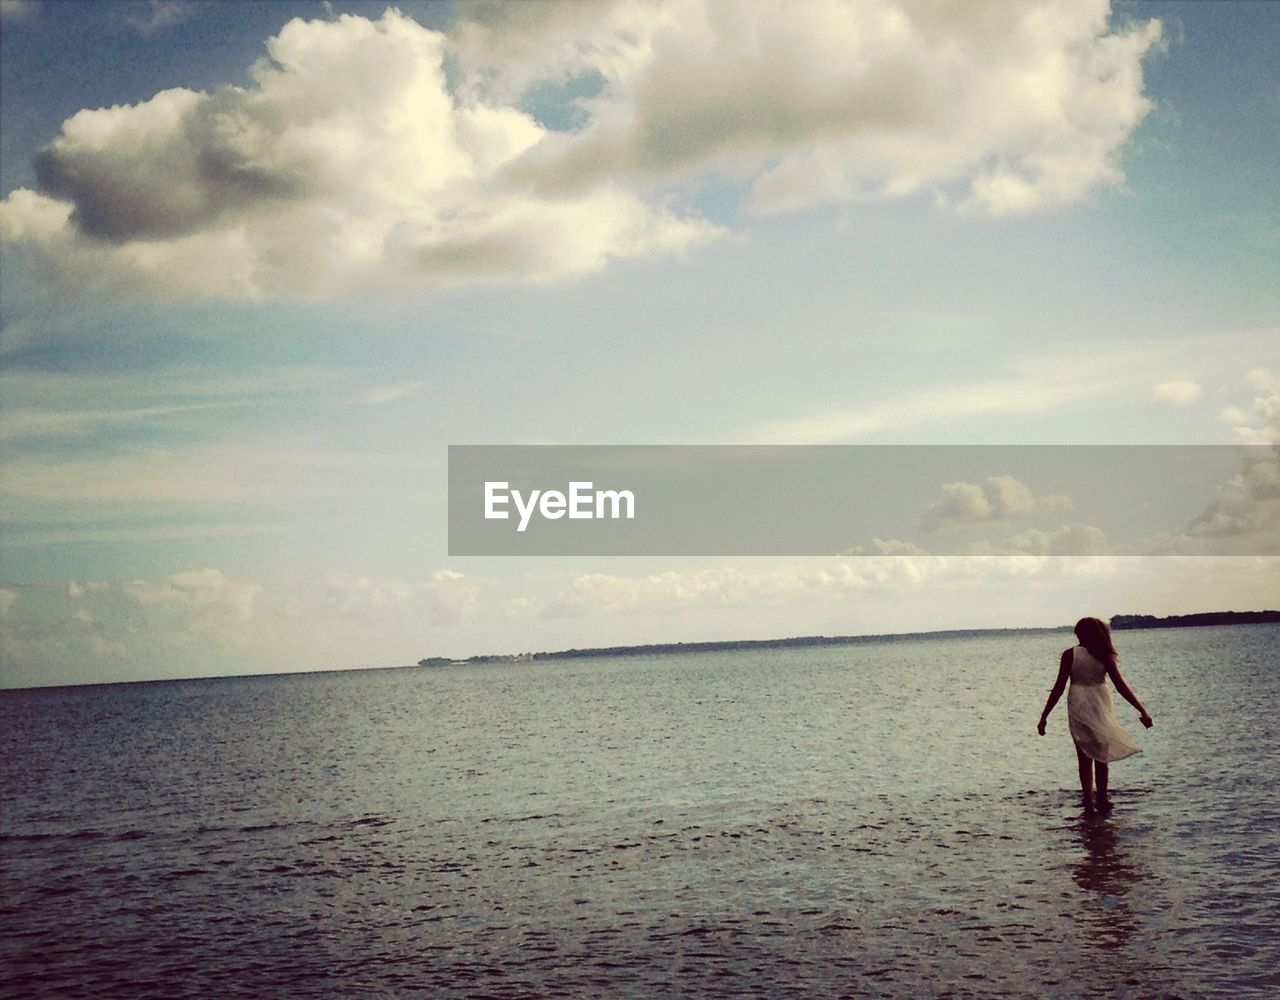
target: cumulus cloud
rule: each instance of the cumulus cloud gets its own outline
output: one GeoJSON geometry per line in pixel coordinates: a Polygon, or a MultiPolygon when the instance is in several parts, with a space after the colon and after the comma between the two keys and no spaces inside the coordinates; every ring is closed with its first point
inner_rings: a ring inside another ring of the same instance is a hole
{"type": "Polygon", "coordinates": [[[1076,616],[1060,609],[1108,607],[1159,614],[1261,606],[1259,596],[1276,592],[1280,563],[1276,558],[1056,558],[1045,555],[1012,555],[745,560],[632,575],[605,572],[527,576],[519,594],[502,594],[496,583],[443,569],[411,581],[348,573],[270,581],[245,578],[206,567],[157,579],[6,585],[0,589],[0,685],[11,686],[413,663],[424,655],[552,649],[634,642],[899,632],[921,629],[1059,624],[1076,616]]]}
{"type": "Polygon", "coordinates": [[[181,676],[200,672],[219,657],[242,655],[249,644],[261,583],[207,568],[177,573],[162,579],[123,581],[69,581],[60,587],[42,584],[15,585],[8,589],[14,595],[4,616],[0,678],[5,683],[58,683],[129,679],[141,676],[181,676]]]}
{"type": "MultiPolygon", "coordinates": [[[[1027,529],[1011,536],[968,541],[944,535],[932,549],[933,555],[1000,556],[1251,556],[1280,556],[1280,446],[1240,448],[1240,471],[1220,482],[1206,506],[1179,529],[1136,538],[1113,539],[1095,525],[1067,524],[1053,530],[1027,529]]],[[[1004,484],[1003,492],[963,483],[949,484],[921,521],[922,531],[1012,520],[1035,512],[1065,509],[1069,504],[1067,497],[1036,497],[1016,481],[1004,484]]],[[[912,551],[913,543],[876,540],[872,546],[850,550],[851,554],[912,551]]]]}
{"type": "Polygon", "coordinates": [[[680,13],[676,4],[663,0],[623,3],[616,0],[542,0],[532,3],[511,3],[506,0],[474,0],[459,9],[462,20],[451,35],[450,47],[464,71],[462,88],[469,97],[486,103],[515,104],[530,87],[541,82],[562,83],[577,77],[598,73],[602,82],[625,80],[639,73],[651,57],[654,38],[660,28],[674,24],[680,13]]]}
{"type": "Polygon", "coordinates": [[[749,206],[764,213],[932,190],[941,202],[999,215],[1026,212],[1072,200],[1123,178],[1117,161],[1121,146],[1151,106],[1142,93],[1142,57],[1160,37],[1157,21],[1111,32],[1106,0],[1068,3],[1003,0],[978,6],[890,0],[854,3],[820,0],[791,5],[755,0],[729,4],[711,0],[566,4],[550,7],[545,24],[536,23],[529,5],[486,6],[458,36],[461,65],[498,93],[515,93],[535,79],[598,74],[605,84],[600,96],[582,101],[590,121],[575,134],[549,136],[515,165],[519,175],[550,190],[577,190],[619,175],[642,183],[669,182],[708,170],[750,182],[749,206]]]}
{"type": "Polygon", "coordinates": [[[192,613],[197,620],[228,625],[247,622],[251,618],[254,601],[263,588],[259,582],[232,578],[215,569],[204,568],[175,574],[159,582],[136,581],[125,585],[125,592],[142,606],[177,606],[192,613]]]}
{"type": "Polygon", "coordinates": [[[1241,446],[1239,471],[1219,484],[1210,503],[1178,532],[1154,535],[1139,542],[1135,550],[1144,554],[1213,555],[1280,555],[1280,379],[1269,368],[1257,367],[1247,372],[1242,381],[1245,388],[1257,394],[1247,406],[1228,406],[1219,413],[1219,420],[1231,426],[1233,440],[1241,446]]]}
{"type": "Polygon", "coordinates": [[[1247,372],[1244,378],[1245,384],[1251,388],[1260,391],[1268,391],[1273,392],[1280,391],[1280,378],[1267,367],[1255,367],[1247,372]]]}
{"type": "Polygon", "coordinates": [[[1152,391],[1152,398],[1155,402],[1178,406],[1186,406],[1198,401],[1203,395],[1202,387],[1196,382],[1185,379],[1179,379],[1161,383],[1155,386],[1152,391]]]}
{"type": "Polygon", "coordinates": [[[549,618],[566,617],[668,614],[690,611],[743,610],[795,606],[814,601],[837,601],[878,589],[913,587],[932,577],[948,573],[945,560],[918,560],[903,555],[851,560],[836,559],[719,566],[703,569],[675,570],[635,577],[606,573],[580,573],[547,602],[543,613],[549,618]]]}
{"type": "MultiPolygon", "coordinates": [[[[940,203],[1000,215],[1060,204],[1121,181],[1120,149],[1151,106],[1142,93],[1142,58],[1160,36],[1157,21],[1111,30],[1106,0],[1013,0],[958,6],[914,0],[815,0],[790,6],[766,0],[596,0],[589,2],[466,5],[450,37],[390,9],[378,20],[349,15],[326,21],[293,20],[271,39],[248,87],[166,90],[139,104],[79,111],[35,160],[40,191],[19,189],[0,203],[0,238],[41,273],[80,290],[241,299],[336,296],[360,291],[485,280],[551,281],[599,271],[615,259],[680,252],[719,233],[716,226],[676,207],[681,186],[719,174],[750,186],[749,208],[763,213],[931,191],[940,203]],[[595,96],[577,99],[582,128],[555,132],[528,111],[537,88],[566,86],[595,81],[595,96]]],[[[186,8],[156,2],[145,23],[168,24],[186,8]]]]}
{"type": "MultiPolygon", "coordinates": [[[[1037,545],[1025,538],[1023,546],[962,555],[890,555],[759,562],[740,561],[730,564],[632,576],[603,572],[576,574],[546,602],[543,613],[546,618],[667,618],[699,623],[740,622],[746,629],[761,621],[778,621],[775,609],[787,614],[779,634],[797,634],[795,620],[843,622],[834,626],[841,633],[913,630],[928,620],[932,628],[979,627],[971,616],[966,627],[949,624],[957,602],[972,594],[982,606],[989,606],[993,592],[1006,594],[1010,605],[1028,597],[1041,609],[1045,599],[1059,601],[1064,590],[1079,583],[1088,591],[1100,580],[1115,576],[1150,574],[1157,581],[1168,575],[1191,575],[1197,563],[1209,569],[1230,560],[1169,560],[1167,571],[1160,568],[1162,560],[1129,559],[1072,550],[1072,558],[1059,558],[1059,552],[1028,552],[1033,548],[1053,549],[1052,543],[1037,545]],[[857,610],[875,608],[875,617],[850,624],[857,610]],[[936,601],[940,618],[921,617],[921,608],[936,601]],[[888,628],[885,614],[902,616],[902,623],[888,628]]],[[[1061,549],[1088,549],[1092,529],[1071,527],[1055,535],[1061,549]]],[[[1267,578],[1276,576],[1275,561],[1242,568],[1242,580],[1260,569],[1267,578]]],[[[1006,606],[998,623],[1009,623],[1006,606]]],[[[1121,587],[1122,593],[1132,600],[1132,589],[1121,587]]]]}
{"type": "Polygon", "coordinates": [[[1220,486],[1212,503],[1189,524],[1186,534],[1192,537],[1218,540],[1228,536],[1249,539],[1254,553],[1280,553],[1280,445],[1269,450],[1259,453],[1251,449],[1243,460],[1243,469],[1220,486]]]}
{"type": "Polygon", "coordinates": [[[436,627],[453,624],[476,612],[485,589],[483,584],[455,571],[438,570],[425,582],[416,583],[344,573],[331,573],[324,576],[322,606],[325,615],[348,621],[370,622],[409,618],[436,627]]]}
{"type": "Polygon", "coordinates": [[[988,476],[982,484],[958,482],[943,484],[940,498],[929,505],[920,518],[919,527],[923,532],[932,532],[959,527],[1021,519],[1040,513],[1057,512],[1070,509],[1070,498],[1062,495],[1036,496],[1031,489],[1011,475],[988,476]]]}
{"type": "Polygon", "coordinates": [[[1232,426],[1232,437],[1236,443],[1244,445],[1280,444],[1280,377],[1267,368],[1260,367],[1249,370],[1244,379],[1246,388],[1257,393],[1247,407],[1229,406],[1220,413],[1219,420],[1232,426]]]}
{"type": "Polygon", "coordinates": [[[1073,556],[1099,556],[1113,554],[1114,549],[1103,530],[1090,525],[1072,524],[1050,531],[1031,529],[1020,533],[1000,543],[977,542],[967,547],[967,554],[982,555],[1073,556]]]}
{"type": "Polygon", "coordinates": [[[479,613],[490,583],[448,570],[439,570],[416,582],[332,572],[312,578],[266,581],[203,566],[162,577],[117,581],[69,581],[63,585],[17,584],[0,587],[0,684],[58,683],[283,670],[417,661],[429,630],[446,630],[479,613]]]}
{"type": "Polygon", "coordinates": [[[851,547],[842,554],[847,555],[898,556],[920,556],[928,554],[925,549],[912,542],[894,539],[873,538],[867,545],[860,545],[851,547]]]}
{"type": "Polygon", "coordinates": [[[1111,542],[1104,531],[1092,525],[1072,524],[1048,531],[1029,529],[1004,539],[992,540],[987,539],[942,545],[940,549],[931,552],[910,541],[874,539],[869,545],[852,547],[844,554],[860,556],[925,556],[933,558],[964,557],[1060,557],[1105,556],[1119,554],[1120,548],[1111,542]]]}
{"type": "Polygon", "coordinates": [[[208,94],[176,87],[139,104],[81,111],[65,122],[61,134],[35,158],[41,192],[19,189],[0,204],[0,236],[70,286],[229,298],[326,297],[374,287],[490,279],[550,280],[597,271],[613,258],[679,250],[715,232],[707,222],[682,218],[611,183],[568,197],[537,196],[499,181],[499,169],[546,134],[531,116],[513,107],[458,103],[448,88],[444,68],[445,38],[391,8],[377,21],[347,14],[331,21],[292,21],[267,43],[269,58],[253,67],[251,88],[227,86],[208,94]]]}

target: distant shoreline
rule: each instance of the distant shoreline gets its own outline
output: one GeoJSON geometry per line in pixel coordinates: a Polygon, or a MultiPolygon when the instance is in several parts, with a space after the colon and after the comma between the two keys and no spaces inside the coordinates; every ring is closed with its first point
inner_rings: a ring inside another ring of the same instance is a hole
{"type": "MultiPolygon", "coordinates": [[[[869,643],[1036,633],[1045,634],[1070,632],[1072,625],[1053,627],[965,629],[904,633],[832,636],[808,636],[771,639],[660,643],[572,649],[512,654],[482,654],[463,659],[436,657],[420,660],[416,666],[476,665],[561,660],[771,649],[836,647],[869,643]]],[[[1162,617],[1143,615],[1117,615],[1110,620],[1113,630],[1195,627],[1222,625],[1280,623],[1280,611],[1236,612],[1229,611],[1162,617]]]]}
{"type": "MultiPolygon", "coordinates": [[[[345,673],[354,670],[412,669],[451,666],[495,665],[544,661],[747,650],[838,647],[864,644],[1010,635],[1048,634],[1070,634],[1072,625],[1053,627],[961,629],[919,632],[836,636],[807,636],[772,639],[666,643],[575,649],[547,652],[508,654],[484,654],[462,659],[435,657],[421,660],[415,665],[347,667],[270,673],[153,678],[8,687],[0,686],[0,694],[73,688],[112,686],[122,684],[163,684],[177,682],[280,677],[316,674],[345,673]]],[[[1114,631],[1250,624],[1280,624],[1280,610],[1251,612],[1217,612],[1161,617],[1145,615],[1117,615],[1110,620],[1114,631]]]]}
{"type": "Polygon", "coordinates": [[[1195,627],[1241,624],[1270,624],[1280,622],[1280,611],[1268,611],[1242,612],[1227,611],[1158,617],[1147,615],[1117,615],[1110,620],[1112,630],[1195,627]]]}

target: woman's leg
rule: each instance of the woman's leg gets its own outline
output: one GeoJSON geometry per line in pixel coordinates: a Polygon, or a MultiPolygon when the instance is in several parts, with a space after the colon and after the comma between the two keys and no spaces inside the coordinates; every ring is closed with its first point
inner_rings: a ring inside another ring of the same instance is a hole
{"type": "Polygon", "coordinates": [[[1099,808],[1104,808],[1110,805],[1108,794],[1109,768],[1107,763],[1102,761],[1094,761],[1096,792],[1096,800],[1099,808]]]}
{"type": "Polygon", "coordinates": [[[1093,770],[1094,762],[1080,747],[1077,742],[1076,747],[1080,782],[1084,807],[1091,810],[1093,806],[1093,770]]]}

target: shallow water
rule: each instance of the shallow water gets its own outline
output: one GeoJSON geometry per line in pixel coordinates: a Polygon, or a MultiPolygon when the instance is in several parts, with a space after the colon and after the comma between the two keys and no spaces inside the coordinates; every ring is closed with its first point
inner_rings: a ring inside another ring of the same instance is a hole
{"type": "Polygon", "coordinates": [[[61,996],[658,996],[1134,996],[1276,995],[1280,980],[1280,812],[1275,803],[1280,627],[1252,626],[1119,633],[1123,672],[1157,718],[1149,733],[1117,698],[1118,714],[1145,752],[1111,768],[1116,810],[1105,818],[1082,816],[1063,702],[1042,739],[1034,726],[1069,634],[917,639],[828,648],[9,691],[0,694],[4,747],[2,986],[5,995],[61,996]]]}

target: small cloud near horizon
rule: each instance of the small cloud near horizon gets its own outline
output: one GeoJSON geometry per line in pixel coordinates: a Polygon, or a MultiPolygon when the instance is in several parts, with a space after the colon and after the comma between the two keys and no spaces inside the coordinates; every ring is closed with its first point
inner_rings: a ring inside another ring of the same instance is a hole
{"type": "Polygon", "coordinates": [[[1280,377],[1266,367],[1256,367],[1247,372],[1243,380],[1244,387],[1257,393],[1246,407],[1235,405],[1226,406],[1219,414],[1218,420],[1231,426],[1233,443],[1245,445],[1280,445],[1280,377]]]}
{"type": "Polygon", "coordinates": [[[987,476],[982,484],[956,482],[943,484],[940,498],[931,504],[920,517],[919,530],[929,533],[960,527],[1021,519],[1040,513],[1068,511],[1072,505],[1071,499],[1063,495],[1036,496],[1030,488],[1011,475],[987,476]]]}
{"type": "Polygon", "coordinates": [[[1203,389],[1197,382],[1186,379],[1179,379],[1163,382],[1153,387],[1152,398],[1154,402],[1177,406],[1187,406],[1197,401],[1203,396],[1203,389]]]}
{"type": "Polygon", "coordinates": [[[409,380],[399,382],[370,387],[356,394],[350,401],[358,405],[373,406],[383,405],[409,398],[417,394],[427,386],[428,382],[419,380],[409,380]]]}

